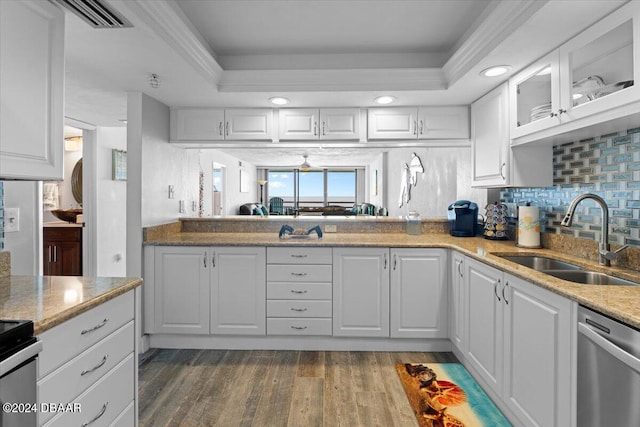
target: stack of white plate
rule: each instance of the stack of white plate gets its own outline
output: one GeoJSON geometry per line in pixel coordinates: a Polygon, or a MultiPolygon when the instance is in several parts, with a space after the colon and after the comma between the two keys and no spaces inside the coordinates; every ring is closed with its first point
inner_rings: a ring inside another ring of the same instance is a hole
{"type": "Polygon", "coordinates": [[[531,111],[530,115],[531,121],[535,121],[544,118],[549,117],[551,113],[552,107],[551,102],[549,102],[532,108],[531,111]]]}

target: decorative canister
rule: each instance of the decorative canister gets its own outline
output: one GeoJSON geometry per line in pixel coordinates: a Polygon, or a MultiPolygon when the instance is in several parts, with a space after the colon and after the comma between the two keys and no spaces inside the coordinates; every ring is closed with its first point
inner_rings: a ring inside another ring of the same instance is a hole
{"type": "Polygon", "coordinates": [[[421,228],[422,223],[419,212],[411,210],[406,219],[406,230],[407,234],[412,235],[420,235],[422,232],[422,226],[421,228]]]}
{"type": "Polygon", "coordinates": [[[508,240],[507,230],[508,220],[508,209],[506,205],[501,203],[496,202],[487,205],[485,208],[486,209],[483,235],[484,235],[485,239],[496,240],[508,240]]]}

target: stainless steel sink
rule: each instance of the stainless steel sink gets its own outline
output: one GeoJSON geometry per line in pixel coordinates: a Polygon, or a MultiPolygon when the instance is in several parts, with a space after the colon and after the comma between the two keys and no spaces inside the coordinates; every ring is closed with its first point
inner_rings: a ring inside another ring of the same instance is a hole
{"type": "Polygon", "coordinates": [[[500,256],[504,259],[533,269],[538,271],[542,271],[546,272],[550,270],[580,270],[581,267],[570,263],[550,258],[538,256],[518,255],[511,256],[500,256]]]}
{"type": "Polygon", "coordinates": [[[544,271],[545,273],[558,278],[569,281],[583,284],[596,285],[616,285],[639,286],[640,284],[631,281],[608,275],[608,274],[599,272],[580,270],[556,270],[554,271],[544,271]]]}

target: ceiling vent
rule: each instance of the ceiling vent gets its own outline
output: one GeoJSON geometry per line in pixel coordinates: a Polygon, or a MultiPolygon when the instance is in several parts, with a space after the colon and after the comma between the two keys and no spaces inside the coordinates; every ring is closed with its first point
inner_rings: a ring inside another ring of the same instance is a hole
{"type": "Polygon", "coordinates": [[[98,0],[53,0],[71,11],[90,25],[95,28],[124,28],[133,26],[130,22],[102,1],[98,0]]]}

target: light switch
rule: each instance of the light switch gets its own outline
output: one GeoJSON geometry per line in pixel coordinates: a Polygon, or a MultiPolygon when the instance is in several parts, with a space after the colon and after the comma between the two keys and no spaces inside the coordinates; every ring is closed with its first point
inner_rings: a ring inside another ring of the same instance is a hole
{"type": "Polygon", "coordinates": [[[20,227],[20,223],[19,219],[20,209],[18,208],[4,208],[4,232],[15,232],[19,231],[20,227]]]}

